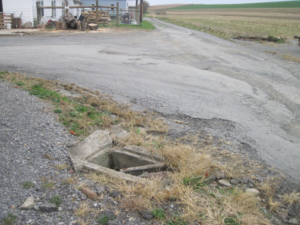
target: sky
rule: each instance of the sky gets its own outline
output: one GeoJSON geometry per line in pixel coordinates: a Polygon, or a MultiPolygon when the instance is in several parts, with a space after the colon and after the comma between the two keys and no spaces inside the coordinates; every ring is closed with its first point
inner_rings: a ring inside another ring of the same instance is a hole
{"type": "MultiPolygon", "coordinates": [[[[149,4],[152,5],[171,4],[192,4],[190,3],[197,4],[236,4],[249,3],[266,2],[285,1],[283,0],[148,0],[149,4]]],[[[129,0],[130,2],[135,0],[129,0]]]]}

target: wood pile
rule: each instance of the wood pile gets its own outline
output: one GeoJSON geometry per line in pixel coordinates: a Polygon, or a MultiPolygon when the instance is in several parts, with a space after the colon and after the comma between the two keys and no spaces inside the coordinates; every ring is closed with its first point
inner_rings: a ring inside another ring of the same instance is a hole
{"type": "MultiPolygon", "coordinates": [[[[84,21],[84,22],[91,23],[96,23],[96,14],[97,16],[96,10],[91,10],[93,11],[84,12],[83,11],[81,15],[85,18],[84,21]]],[[[102,11],[98,11],[98,24],[107,24],[109,23],[111,18],[110,17],[109,13],[107,12],[102,11]]]]}
{"type": "Polygon", "coordinates": [[[12,19],[13,21],[12,16],[12,14],[4,14],[0,12],[0,29],[4,29],[8,28],[5,26],[8,24],[12,24],[12,19]]]}

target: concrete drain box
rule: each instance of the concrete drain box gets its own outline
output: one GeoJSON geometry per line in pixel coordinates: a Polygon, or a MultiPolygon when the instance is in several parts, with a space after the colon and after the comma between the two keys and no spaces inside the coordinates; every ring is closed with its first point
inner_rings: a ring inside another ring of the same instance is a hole
{"type": "Polygon", "coordinates": [[[108,131],[97,130],[76,146],[68,151],[75,170],[79,171],[83,169],[93,170],[98,172],[107,174],[111,176],[131,181],[143,180],[143,178],[135,177],[146,172],[150,173],[155,172],[165,171],[166,167],[164,164],[164,159],[158,155],[149,153],[146,149],[136,146],[127,146],[120,150],[112,150],[112,142],[108,131]]]}

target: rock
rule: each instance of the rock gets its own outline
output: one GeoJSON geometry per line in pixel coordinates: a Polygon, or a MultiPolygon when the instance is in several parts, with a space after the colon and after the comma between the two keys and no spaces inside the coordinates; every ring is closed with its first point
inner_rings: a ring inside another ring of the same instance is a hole
{"type": "Polygon", "coordinates": [[[240,182],[239,181],[235,179],[231,179],[230,182],[231,184],[236,185],[240,182]]]}
{"type": "Polygon", "coordinates": [[[26,200],[20,208],[20,209],[24,210],[28,210],[33,208],[34,206],[34,198],[32,197],[27,198],[26,200]]]}
{"type": "Polygon", "coordinates": [[[242,178],[241,183],[247,184],[249,181],[249,179],[247,178],[242,178]]]}
{"type": "Polygon", "coordinates": [[[216,174],[216,178],[219,180],[225,178],[224,174],[220,172],[217,172],[216,174]]]}
{"type": "Polygon", "coordinates": [[[248,187],[251,188],[255,187],[254,186],[252,183],[248,183],[248,187]]]}
{"type": "Polygon", "coordinates": [[[123,196],[122,193],[121,193],[117,191],[112,191],[111,193],[110,191],[110,196],[114,198],[121,197],[123,196]]]}
{"type": "Polygon", "coordinates": [[[212,181],[216,180],[216,176],[213,174],[209,176],[208,179],[212,181]]]}
{"type": "Polygon", "coordinates": [[[27,22],[21,27],[24,29],[29,29],[33,27],[31,22],[27,22]]]}
{"type": "Polygon", "coordinates": [[[76,172],[72,169],[71,169],[67,172],[70,174],[74,174],[76,172]]]}
{"type": "Polygon", "coordinates": [[[95,184],[95,189],[98,196],[105,192],[106,191],[105,187],[97,184],[96,186],[95,184]]]}
{"type": "Polygon", "coordinates": [[[279,214],[282,219],[287,219],[288,217],[288,213],[289,215],[288,210],[284,209],[282,209],[279,214]]]}
{"type": "Polygon", "coordinates": [[[228,187],[232,186],[231,185],[228,181],[229,180],[222,179],[218,181],[221,185],[228,187]]]}
{"type": "Polygon", "coordinates": [[[39,206],[39,210],[43,212],[50,212],[57,211],[58,209],[55,204],[49,203],[45,204],[43,204],[39,206]]]}
{"type": "Polygon", "coordinates": [[[110,219],[114,219],[115,217],[114,213],[113,212],[113,211],[107,209],[107,210],[104,211],[104,215],[110,219]]]}
{"type": "Polygon", "coordinates": [[[250,188],[245,190],[247,191],[245,192],[253,194],[254,195],[258,195],[260,193],[257,189],[253,188],[250,188]]]}
{"type": "Polygon", "coordinates": [[[90,199],[95,200],[97,197],[97,193],[93,191],[87,187],[84,187],[80,189],[82,193],[83,193],[90,199]]]}
{"type": "Polygon", "coordinates": [[[143,219],[149,220],[153,219],[153,216],[151,212],[147,211],[144,211],[140,212],[140,213],[143,219]]]}
{"type": "Polygon", "coordinates": [[[294,224],[297,225],[298,223],[297,219],[295,218],[291,218],[289,221],[290,224],[294,224]]]}

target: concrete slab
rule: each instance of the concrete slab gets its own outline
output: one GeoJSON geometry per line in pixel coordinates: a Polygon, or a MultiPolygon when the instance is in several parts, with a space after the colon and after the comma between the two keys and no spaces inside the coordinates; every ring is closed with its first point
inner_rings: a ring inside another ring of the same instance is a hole
{"type": "Polygon", "coordinates": [[[87,161],[95,163],[102,166],[109,167],[109,153],[110,149],[112,146],[112,141],[110,137],[109,136],[109,131],[97,130],[90,135],[77,145],[69,150],[69,154],[75,170],[77,171],[82,169],[82,163],[83,161],[87,161]]]}

